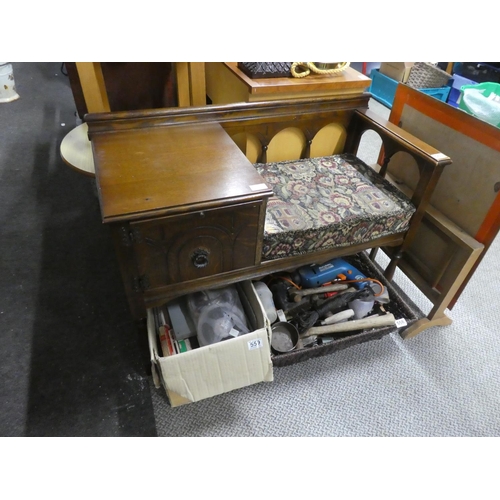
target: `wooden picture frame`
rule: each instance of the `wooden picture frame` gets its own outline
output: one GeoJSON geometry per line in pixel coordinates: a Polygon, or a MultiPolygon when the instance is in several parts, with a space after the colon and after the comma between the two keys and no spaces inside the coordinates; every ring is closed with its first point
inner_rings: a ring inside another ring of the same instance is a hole
{"type": "MultiPolygon", "coordinates": [[[[403,84],[399,84],[396,93],[389,120],[450,157],[454,161],[445,171],[436,187],[420,233],[401,261],[401,268],[434,304],[433,310],[420,324],[407,331],[405,337],[413,336],[429,326],[429,322],[436,325],[448,324],[452,321],[445,315],[445,310],[453,308],[500,228],[500,129],[478,119],[459,109],[403,84]]],[[[393,158],[389,164],[388,173],[402,190],[411,194],[414,184],[412,176],[408,175],[407,158],[393,158]]]]}

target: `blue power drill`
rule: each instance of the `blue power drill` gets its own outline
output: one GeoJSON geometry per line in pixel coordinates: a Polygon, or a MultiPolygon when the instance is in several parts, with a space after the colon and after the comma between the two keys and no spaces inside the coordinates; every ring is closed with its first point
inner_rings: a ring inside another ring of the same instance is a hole
{"type": "MultiPolygon", "coordinates": [[[[344,260],[340,258],[335,258],[320,265],[310,265],[304,266],[296,270],[293,276],[294,282],[304,288],[314,288],[319,287],[326,283],[339,279],[344,280],[362,280],[367,278],[361,272],[344,260]]],[[[368,285],[369,281],[361,281],[352,284],[355,288],[362,289],[368,285]]]]}

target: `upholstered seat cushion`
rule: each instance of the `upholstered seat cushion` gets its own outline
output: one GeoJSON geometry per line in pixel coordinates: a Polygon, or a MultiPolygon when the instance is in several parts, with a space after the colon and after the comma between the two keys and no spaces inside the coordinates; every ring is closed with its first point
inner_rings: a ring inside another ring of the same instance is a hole
{"type": "Polygon", "coordinates": [[[353,155],[342,154],[325,157],[254,165],[275,195],[268,201],[263,248],[263,259],[268,260],[326,249],[369,242],[377,238],[406,231],[415,209],[410,200],[388,181],[379,176],[375,171],[353,155]]]}

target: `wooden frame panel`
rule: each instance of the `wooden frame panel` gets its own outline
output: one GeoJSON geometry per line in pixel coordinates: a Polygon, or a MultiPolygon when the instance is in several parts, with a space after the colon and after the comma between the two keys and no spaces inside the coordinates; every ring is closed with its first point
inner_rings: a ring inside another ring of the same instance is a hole
{"type": "MultiPolygon", "coordinates": [[[[405,129],[411,129],[412,125],[408,120],[404,120],[405,107],[413,108],[426,117],[430,118],[440,125],[477,142],[478,146],[490,148],[493,154],[500,153],[500,129],[478,119],[461,110],[451,106],[403,84],[399,84],[396,93],[389,121],[400,126],[405,129]]],[[[460,286],[456,287],[456,292],[447,305],[449,309],[453,307],[500,229],[500,186],[498,182],[489,187],[496,192],[491,204],[484,210],[484,218],[473,234],[469,234],[476,242],[484,246],[484,251],[478,256],[465,277],[460,276],[461,282],[460,286]]],[[[446,147],[439,143],[439,136],[419,137],[447,154],[446,147]]],[[[494,174],[500,182],[500,167],[496,167],[494,174]]],[[[486,193],[475,192],[474,197],[479,198],[484,197],[486,193]]]]}

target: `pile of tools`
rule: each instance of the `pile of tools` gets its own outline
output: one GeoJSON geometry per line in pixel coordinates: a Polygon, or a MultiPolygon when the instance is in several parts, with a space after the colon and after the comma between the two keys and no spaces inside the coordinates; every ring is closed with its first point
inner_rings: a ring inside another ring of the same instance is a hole
{"type": "MultiPolygon", "coordinates": [[[[380,281],[366,276],[344,259],[337,258],[320,265],[310,265],[301,267],[294,272],[269,276],[268,284],[278,315],[280,328],[275,330],[282,336],[288,331],[294,331],[298,333],[292,341],[294,349],[328,343],[342,336],[349,335],[362,330],[396,325],[396,317],[384,307],[390,302],[388,291],[380,281]]],[[[283,351],[273,349],[278,353],[283,351]]]]}

